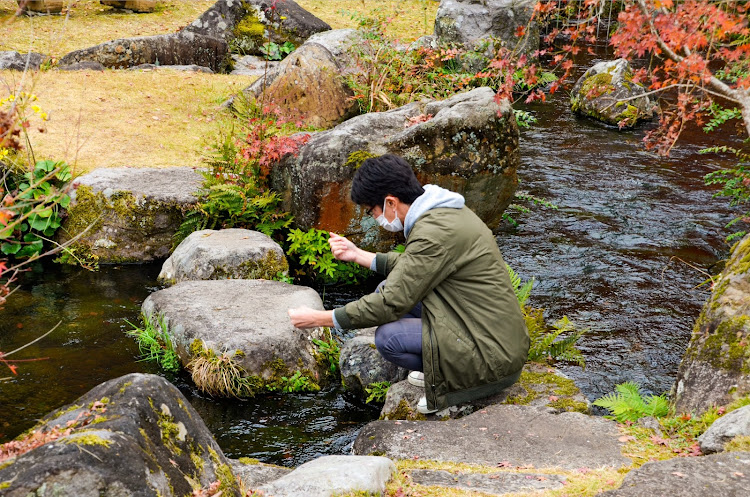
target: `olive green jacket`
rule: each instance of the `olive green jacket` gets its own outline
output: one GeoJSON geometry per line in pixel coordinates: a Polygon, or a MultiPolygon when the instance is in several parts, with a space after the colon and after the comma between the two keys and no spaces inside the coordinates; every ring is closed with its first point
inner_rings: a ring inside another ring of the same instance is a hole
{"type": "Polygon", "coordinates": [[[466,206],[460,209],[440,208],[429,210],[418,218],[408,235],[404,253],[377,253],[376,258],[376,271],[387,276],[386,284],[379,293],[372,293],[335,310],[335,317],[340,326],[346,329],[376,326],[399,319],[422,301],[422,349],[426,396],[430,409],[437,409],[491,395],[509,386],[516,381],[527,358],[529,338],[525,322],[494,236],[482,221],[466,206]]]}

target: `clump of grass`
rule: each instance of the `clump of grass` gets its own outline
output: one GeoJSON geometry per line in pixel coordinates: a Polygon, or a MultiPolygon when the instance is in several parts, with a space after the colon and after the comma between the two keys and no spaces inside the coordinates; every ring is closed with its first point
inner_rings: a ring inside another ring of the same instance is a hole
{"type": "Polygon", "coordinates": [[[141,319],[143,323],[143,327],[137,326],[126,320],[126,323],[134,328],[126,333],[135,338],[138,344],[140,351],[143,356],[141,360],[146,361],[152,361],[158,363],[165,371],[174,372],[180,371],[181,367],[178,356],[168,331],[168,327],[164,315],[153,316],[149,316],[142,314],[141,319]]]}
{"type": "Polygon", "coordinates": [[[193,358],[187,366],[191,373],[192,379],[198,388],[212,396],[219,397],[231,397],[238,398],[254,396],[263,386],[262,381],[258,378],[249,376],[246,370],[234,360],[235,353],[230,354],[226,352],[219,354],[210,349],[205,348],[202,344],[198,345],[194,343],[190,350],[193,354],[193,358]]]}

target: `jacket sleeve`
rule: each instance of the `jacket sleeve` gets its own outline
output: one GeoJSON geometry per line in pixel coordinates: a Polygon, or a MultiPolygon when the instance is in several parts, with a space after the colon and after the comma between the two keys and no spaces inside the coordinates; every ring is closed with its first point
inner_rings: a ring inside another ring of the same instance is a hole
{"type": "Polygon", "coordinates": [[[409,240],[404,253],[392,258],[389,254],[377,254],[388,258],[377,261],[378,272],[388,273],[386,283],[379,293],[369,294],[334,311],[335,316],[341,327],[346,329],[376,326],[397,320],[409,311],[442,281],[456,269],[443,245],[423,237],[409,240]]]}
{"type": "Polygon", "coordinates": [[[398,261],[402,253],[396,252],[390,252],[386,253],[377,253],[375,260],[375,271],[379,274],[386,276],[389,274],[398,261]]]}

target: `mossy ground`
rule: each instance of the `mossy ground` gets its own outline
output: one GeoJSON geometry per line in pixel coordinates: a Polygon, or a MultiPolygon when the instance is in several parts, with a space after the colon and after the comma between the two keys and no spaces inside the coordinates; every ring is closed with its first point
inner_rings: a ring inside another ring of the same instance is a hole
{"type": "Polygon", "coordinates": [[[538,399],[545,398],[548,406],[557,409],[588,414],[590,409],[587,403],[573,398],[581,395],[580,389],[576,386],[574,381],[557,374],[553,370],[542,365],[530,364],[524,369],[518,383],[527,393],[511,396],[506,400],[506,404],[527,405],[538,399]]]}

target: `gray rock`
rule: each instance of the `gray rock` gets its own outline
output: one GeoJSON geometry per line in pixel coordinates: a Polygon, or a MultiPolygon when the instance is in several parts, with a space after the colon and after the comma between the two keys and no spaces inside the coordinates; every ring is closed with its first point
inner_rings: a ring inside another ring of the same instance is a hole
{"type": "Polygon", "coordinates": [[[414,469],[409,472],[412,482],[421,485],[454,488],[496,495],[504,495],[517,492],[531,492],[549,489],[562,488],[565,476],[545,473],[541,474],[500,472],[485,474],[467,473],[463,472],[453,473],[441,470],[414,469]]]}
{"type": "Polygon", "coordinates": [[[573,111],[613,125],[623,123],[625,127],[632,127],[642,120],[651,119],[654,114],[654,106],[649,97],[645,95],[646,91],[643,86],[630,80],[632,71],[626,59],[619,59],[614,61],[606,61],[598,63],[586,71],[576,83],[571,91],[570,105],[573,111]]]}
{"type": "Polygon", "coordinates": [[[290,473],[269,484],[261,486],[257,489],[267,495],[277,497],[326,497],[358,491],[374,493],[380,495],[384,492],[386,484],[396,469],[394,464],[389,458],[370,456],[339,456],[324,456],[308,462],[300,466],[290,473]]]}
{"type": "Polygon", "coordinates": [[[94,71],[103,71],[106,69],[101,63],[94,61],[85,61],[81,62],[78,62],[71,64],[59,66],[56,69],[64,71],[93,70],[94,71]]]}
{"type": "Polygon", "coordinates": [[[60,59],[60,65],[64,66],[87,61],[97,62],[108,68],[119,69],[129,68],[143,64],[176,65],[195,65],[208,67],[215,72],[224,72],[228,64],[228,44],[220,39],[187,32],[174,33],[112,40],[92,47],[74,51],[67,54],[60,59]]]}
{"type": "Polygon", "coordinates": [[[240,460],[229,459],[233,472],[246,488],[253,489],[265,484],[270,483],[290,473],[292,469],[274,465],[259,462],[251,463],[245,463],[240,460]]]}
{"type": "Polygon", "coordinates": [[[530,54],[539,48],[539,28],[536,22],[531,22],[536,2],[532,0],[441,0],[435,19],[435,34],[441,44],[461,44],[470,49],[474,49],[478,43],[492,38],[499,41],[512,50],[521,41],[520,52],[530,54]],[[520,40],[515,34],[518,27],[527,28],[527,36],[520,40]]]}
{"type": "Polygon", "coordinates": [[[423,459],[495,466],[500,461],[507,461],[511,466],[558,467],[572,469],[584,467],[597,468],[604,466],[621,467],[630,465],[630,461],[621,454],[620,434],[615,423],[605,419],[572,412],[557,414],[549,408],[509,405],[493,405],[461,419],[444,421],[376,421],[365,426],[360,432],[353,448],[355,454],[379,453],[395,459],[423,459]]]}
{"type": "Polygon", "coordinates": [[[347,391],[365,400],[368,395],[365,389],[371,384],[386,381],[393,384],[405,379],[408,371],[384,359],[376,349],[374,339],[375,327],[360,331],[355,337],[348,340],[341,346],[339,363],[342,382],[347,391]]]}
{"type": "MultiPolygon", "coordinates": [[[[275,281],[259,280],[217,280],[213,281],[187,281],[153,293],[143,302],[142,311],[145,316],[163,316],[182,364],[189,368],[198,387],[210,391],[210,387],[198,377],[197,362],[190,362],[209,351],[217,356],[223,356],[241,369],[245,378],[254,377],[254,386],[258,391],[264,387],[260,382],[271,379],[281,374],[288,375],[290,371],[302,370],[314,381],[319,381],[322,369],[316,362],[311,338],[323,338],[322,329],[298,330],[292,326],[287,313],[287,309],[304,306],[323,311],[323,306],[319,295],[312,289],[275,281]]],[[[230,395],[228,391],[216,391],[217,395],[230,395]]]]}
{"type": "Polygon", "coordinates": [[[327,49],[334,57],[344,73],[350,72],[356,70],[356,65],[352,48],[363,41],[363,33],[357,29],[348,28],[342,29],[326,31],[314,34],[305,43],[315,43],[321,45],[327,49]]]}
{"type": "Polygon", "coordinates": [[[681,497],[713,496],[732,497],[743,497],[750,494],[750,452],[734,452],[700,457],[679,457],[664,461],[650,462],[628,473],[619,489],[599,494],[603,497],[653,497],[658,496],[681,497]]]}
{"type": "Polygon", "coordinates": [[[698,439],[702,452],[709,453],[720,452],[724,450],[724,446],[733,439],[738,436],[750,436],[750,405],[748,405],[730,412],[716,420],[698,439]]]}
{"type": "Polygon", "coordinates": [[[33,70],[38,70],[43,62],[48,56],[33,52],[25,53],[20,53],[16,51],[0,51],[0,70],[14,70],[21,71],[26,70],[28,63],[28,69],[33,70]]]}
{"type": "Polygon", "coordinates": [[[239,490],[224,455],[198,414],[177,388],[158,375],[130,374],[99,385],[68,406],[57,410],[44,418],[33,430],[47,433],[51,441],[0,465],[0,482],[9,483],[1,492],[5,497],[26,497],[30,495],[67,495],[80,497],[153,495],[174,496],[193,495],[193,483],[205,488],[218,479],[225,485],[225,495],[240,496],[239,490]],[[60,433],[59,438],[54,439],[53,433],[60,433]]]}
{"type": "Polygon", "coordinates": [[[358,104],[350,98],[354,95],[344,80],[342,69],[337,60],[325,47],[319,44],[307,42],[287,57],[269,73],[252,84],[244,91],[258,100],[264,93],[266,101],[272,102],[280,107],[291,120],[300,120],[309,126],[320,128],[328,128],[356,114],[358,104]]]}
{"type": "Polygon", "coordinates": [[[272,186],[283,195],[284,209],[291,212],[302,229],[314,227],[351,235],[351,239],[358,245],[373,249],[389,247],[394,239],[375,228],[376,222],[349,199],[351,182],[356,166],[368,155],[390,153],[400,154],[411,164],[420,180],[445,187],[464,195],[468,204],[492,229],[500,223],[504,209],[511,203],[517,184],[516,170],[520,161],[518,145],[519,134],[512,108],[506,100],[497,105],[491,88],[478,88],[469,92],[458,94],[446,100],[415,103],[390,111],[357,116],[327,131],[314,133],[296,156],[288,155],[272,170],[272,186]]]}
{"type": "Polygon", "coordinates": [[[46,14],[56,13],[60,13],[65,6],[65,2],[62,0],[25,0],[21,2],[17,0],[19,5],[25,12],[48,13],[46,14]]]}
{"type": "Polygon", "coordinates": [[[280,44],[290,41],[297,47],[313,34],[331,29],[329,25],[301,7],[292,0],[287,0],[277,3],[272,0],[219,0],[198,19],[185,28],[183,32],[189,32],[224,40],[243,53],[253,55],[261,55],[260,48],[269,41],[280,44]],[[271,10],[271,5],[275,5],[275,11],[271,10]]]}
{"type": "Polygon", "coordinates": [[[146,71],[153,70],[167,70],[185,72],[199,72],[213,74],[214,72],[211,68],[192,64],[190,65],[167,65],[145,64],[140,65],[129,68],[131,70],[142,70],[146,71]]]}
{"type": "Polygon", "coordinates": [[[77,256],[103,263],[142,262],[165,258],[169,255],[174,234],[182,222],[184,213],[198,201],[193,193],[199,189],[203,177],[191,168],[162,168],[158,169],[118,168],[102,168],[73,180],[72,201],[62,229],[58,231],[58,238],[61,243],[83,234],[72,246],[77,256]]]}
{"type": "Polygon", "coordinates": [[[234,68],[230,74],[234,75],[253,76],[260,78],[267,73],[272,73],[278,65],[279,61],[268,61],[258,56],[247,55],[241,57],[237,56],[233,56],[234,62],[234,68]]]}
{"type": "Polygon", "coordinates": [[[694,327],[690,342],[680,364],[672,394],[677,411],[702,413],[712,405],[725,405],[740,397],[750,394],[750,342],[750,245],[750,235],[747,235],[733,247],[729,260],[720,276],[715,280],[711,296],[704,306],[694,327]]]}
{"type": "Polygon", "coordinates": [[[288,265],[282,248],[268,236],[259,232],[237,228],[220,230],[201,230],[193,233],[183,240],[164,264],[158,278],[161,283],[170,284],[190,280],[247,279],[274,279],[279,272],[286,274],[288,265]]]}

